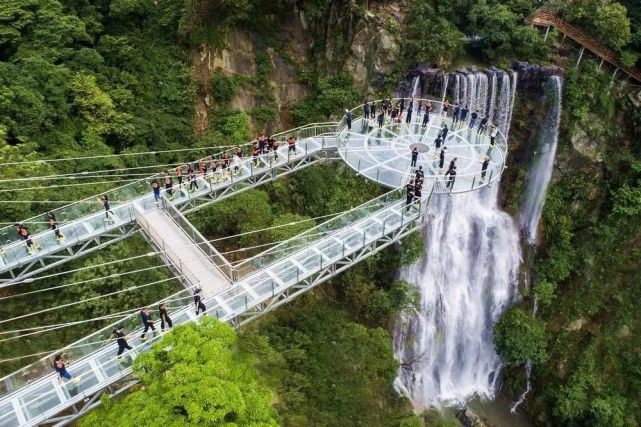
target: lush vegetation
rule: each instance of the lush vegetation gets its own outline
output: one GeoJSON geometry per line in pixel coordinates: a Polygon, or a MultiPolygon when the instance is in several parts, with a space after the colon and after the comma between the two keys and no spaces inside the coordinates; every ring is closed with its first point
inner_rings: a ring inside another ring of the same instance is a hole
{"type": "Polygon", "coordinates": [[[192,324],[177,326],[149,351],[136,358],[133,371],[140,377],[142,385],[138,390],[130,393],[115,404],[104,398],[104,406],[81,420],[81,426],[137,426],[153,420],[154,425],[186,425],[278,426],[277,417],[272,405],[273,393],[255,373],[253,357],[240,347],[236,333],[230,326],[206,317],[199,325],[192,324]]]}

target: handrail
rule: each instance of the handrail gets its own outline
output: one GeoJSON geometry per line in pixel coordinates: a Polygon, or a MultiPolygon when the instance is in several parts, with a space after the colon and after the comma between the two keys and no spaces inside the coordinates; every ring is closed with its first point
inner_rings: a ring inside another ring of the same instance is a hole
{"type": "MultiPolygon", "coordinates": [[[[59,223],[64,221],[63,214],[71,209],[76,208],[80,211],[80,215],[73,211],[73,221],[98,213],[102,208],[97,206],[96,198],[106,193],[110,198],[110,202],[112,209],[123,203],[127,203],[129,199],[123,202],[112,198],[113,195],[129,190],[137,193],[136,187],[142,187],[144,184],[145,191],[148,182],[154,179],[159,179],[164,177],[167,173],[171,173],[175,169],[167,169],[167,170],[153,174],[149,176],[95,195],[74,202],[49,211],[55,214],[59,223]],[[91,201],[91,205],[87,204],[91,201]]],[[[280,143],[286,135],[299,135],[304,131],[310,129],[315,129],[320,127],[331,128],[336,126],[336,122],[321,122],[319,123],[312,123],[300,126],[272,135],[272,137],[278,139],[280,143]]],[[[46,221],[46,212],[21,221],[15,221],[22,223],[30,224],[32,229],[31,235],[35,235],[47,230],[46,221]]],[[[233,153],[235,149],[225,149],[214,154],[192,161],[185,162],[185,164],[209,160],[213,158],[219,158],[225,153],[233,153]]],[[[12,226],[0,227],[0,235],[9,238],[15,234],[12,226]]],[[[239,145],[244,152],[255,144],[257,140],[255,139],[245,144],[239,145]]],[[[16,242],[20,242],[16,235],[12,240],[6,240],[3,246],[16,242]]]]}
{"type": "Polygon", "coordinates": [[[538,9],[535,13],[531,21],[533,25],[542,26],[553,26],[563,33],[567,35],[575,41],[622,70],[631,77],[640,82],[641,82],[641,71],[635,68],[622,65],[619,61],[621,56],[595,38],[588,34],[580,28],[568,22],[556,13],[548,9],[538,9]]]}

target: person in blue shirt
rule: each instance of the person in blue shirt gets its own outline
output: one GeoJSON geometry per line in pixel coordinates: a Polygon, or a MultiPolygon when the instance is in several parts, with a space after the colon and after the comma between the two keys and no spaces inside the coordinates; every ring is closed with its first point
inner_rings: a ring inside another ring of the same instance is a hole
{"type": "Polygon", "coordinates": [[[67,371],[65,362],[62,358],[63,354],[59,354],[55,356],[53,366],[56,371],[59,375],[60,380],[63,380],[68,381],[72,379],[72,375],[67,371]]]}
{"type": "Polygon", "coordinates": [[[157,180],[154,179],[151,183],[151,185],[153,192],[155,203],[157,206],[160,200],[160,187],[157,180]]]}

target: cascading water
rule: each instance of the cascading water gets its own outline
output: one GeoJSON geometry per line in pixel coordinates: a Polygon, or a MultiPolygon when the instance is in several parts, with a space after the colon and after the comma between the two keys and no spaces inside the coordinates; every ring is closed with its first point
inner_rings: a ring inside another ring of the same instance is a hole
{"type": "MultiPolygon", "coordinates": [[[[444,73],[443,75],[442,90],[441,98],[440,99],[442,104],[445,100],[447,95],[447,89],[449,81],[449,74],[444,73]]],[[[442,113],[442,105],[441,103],[439,113],[442,113]]]]}
{"type": "MultiPolygon", "coordinates": [[[[394,335],[395,352],[402,365],[395,383],[397,390],[411,399],[416,407],[423,408],[443,403],[463,401],[473,395],[493,397],[502,362],[494,350],[492,327],[503,312],[517,298],[517,274],[521,259],[518,232],[511,217],[497,208],[497,185],[466,194],[454,196],[435,196],[431,210],[434,214],[424,229],[426,246],[424,256],[415,264],[402,272],[403,277],[421,291],[420,312],[400,316],[394,335]]],[[[505,72],[498,98],[498,124],[501,129],[508,129],[517,76],[512,79],[505,72]]],[[[456,74],[453,99],[465,99],[462,92],[466,77],[456,74]]],[[[485,103],[490,102],[494,92],[488,90],[485,103]]]]}
{"type": "Polygon", "coordinates": [[[489,105],[487,111],[487,116],[493,119],[495,108],[496,99],[497,79],[497,73],[492,71],[491,78],[489,88],[489,105]]]}
{"type": "Polygon", "coordinates": [[[436,196],[431,209],[435,214],[424,230],[426,246],[425,255],[415,264],[401,274],[407,281],[421,289],[421,311],[411,316],[402,316],[395,332],[395,349],[402,366],[395,383],[398,390],[410,398],[417,408],[426,408],[432,405],[462,401],[476,394],[489,398],[493,396],[502,362],[493,349],[492,326],[515,298],[518,267],[520,263],[518,233],[510,216],[497,209],[497,186],[470,193],[453,197],[436,196]]]}
{"type": "Polygon", "coordinates": [[[546,93],[548,108],[545,120],[537,135],[537,154],[529,170],[526,182],[527,191],[518,218],[519,225],[525,233],[529,243],[534,244],[536,240],[537,228],[541,215],[549,182],[551,178],[555,156],[557,148],[562,98],[562,79],[557,76],[551,76],[546,84],[546,93]]]}

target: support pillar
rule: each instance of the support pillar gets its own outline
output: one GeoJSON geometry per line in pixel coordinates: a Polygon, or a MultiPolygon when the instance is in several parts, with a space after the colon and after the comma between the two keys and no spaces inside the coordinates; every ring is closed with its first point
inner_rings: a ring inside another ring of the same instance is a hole
{"type": "Polygon", "coordinates": [[[603,63],[604,63],[604,59],[601,59],[598,69],[600,71],[601,71],[603,63]]]}
{"type": "Polygon", "coordinates": [[[548,25],[545,32],[544,41],[548,41],[547,40],[549,33],[551,27],[549,26],[548,25]]]}
{"type": "Polygon", "coordinates": [[[583,55],[585,48],[583,47],[582,46],[579,52],[579,56],[576,64],[576,68],[578,68],[579,65],[583,55]]]}

